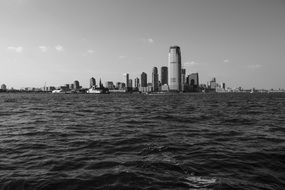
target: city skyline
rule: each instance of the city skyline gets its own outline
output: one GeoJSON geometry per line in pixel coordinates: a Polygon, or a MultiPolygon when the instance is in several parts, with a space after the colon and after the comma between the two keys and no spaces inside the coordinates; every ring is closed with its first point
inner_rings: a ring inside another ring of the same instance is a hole
{"type": "MultiPolygon", "coordinates": [[[[151,76],[153,66],[159,68],[168,64],[167,56],[169,46],[178,45],[182,50],[182,65],[188,74],[193,73],[199,73],[199,79],[201,83],[205,83],[214,77],[231,87],[258,88],[270,89],[285,88],[284,84],[285,56],[283,52],[285,48],[285,41],[284,37],[285,29],[285,2],[281,0],[267,1],[263,0],[239,1],[226,0],[172,1],[168,0],[142,1],[134,0],[108,1],[86,1],[65,0],[59,1],[51,0],[47,1],[29,0],[0,1],[0,21],[1,25],[0,38],[0,62],[1,68],[0,83],[9,87],[20,88],[30,86],[36,87],[49,86],[59,86],[67,82],[76,80],[80,81],[82,86],[88,87],[90,77],[95,76],[97,81],[100,77],[103,82],[110,81],[124,81],[123,73],[129,73],[132,79],[141,76],[141,71],[151,76]]],[[[150,76],[147,82],[151,81],[150,76]]]]}

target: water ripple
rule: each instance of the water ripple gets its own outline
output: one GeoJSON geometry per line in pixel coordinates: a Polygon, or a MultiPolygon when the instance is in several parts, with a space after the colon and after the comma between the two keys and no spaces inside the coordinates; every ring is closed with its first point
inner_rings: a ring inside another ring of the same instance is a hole
{"type": "Polygon", "coordinates": [[[150,96],[137,94],[105,95],[53,94],[2,94],[0,96],[0,189],[6,190],[13,189],[95,189],[253,189],[285,189],[285,153],[285,99],[283,94],[176,94],[150,96]]]}

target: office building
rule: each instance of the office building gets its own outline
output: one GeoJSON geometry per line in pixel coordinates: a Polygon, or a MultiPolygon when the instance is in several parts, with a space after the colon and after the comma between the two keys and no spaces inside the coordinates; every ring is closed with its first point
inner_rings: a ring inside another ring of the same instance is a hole
{"type": "Polygon", "coordinates": [[[193,73],[189,75],[188,75],[187,79],[187,83],[189,88],[189,91],[194,92],[198,92],[199,90],[199,77],[198,73],[193,73]]]}
{"type": "Polygon", "coordinates": [[[75,80],[74,83],[74,88],[75,90],[80,89],[79,81],[75,80]]]}
{"type": "Polygon", "coordinates": [[[74,83],[70,84],[70,89],[73,90],[74,88],[74,83]]]}
{"type": "Polygon", "coordinates": [[[162,67],[161,68],[161,85],[169,84],[168,83],[168,67],[164,66],[162,67]]]}
{"type": "Polygon", "coordinates": [[[122,89],[121,90],[126,88],[126,84],[124,83],[120,83],[120,88],[118,89],[122,89]]]}
{"type": "Polygon", "coordinates": [[[112,81],[108,81],[105,83],[106,89],[107,87],[110,91],[111,90],[115,89],[115,87],[112,81]]]}
{"type": "Polygon", "coordinates": [[[209,88],[212,90],[216,89],[217,85],[218,86],[216,82],[216,78],[215,77],[213,78],[212,79],[209,83],[209,88]]]}
{"type": "Polygon", "coordinates": [[[141,87],[147,87],[147,74],[144,72],[142,72],[141,77],[141,87]]]}
{"type": "Polygon", "coordinates": [[[92,77],[90,80],[90,88],[95,87],[96,87],[96,82],[95,78],[92,77]]]}
{"type": "Polygon", "coordinates": [[[133,83],[132,79],[129,79],[128,82],[128,88],[132,89],[133,85],[133,83]]]}
{"type": "Polygon", "coordinates": [[[157,67],[153,67],[152,74],[152,91],[157,92],[158,92],[159,86],[158,75],[158,71],[157,67]]]}
{"type": "Polygon", "coordinates": [[[181,71],[181,89],[183,92],[186,84],[186,69],[183,68],[181,71]]]}
{"type": "Polygon", "coordinates": [[[8,90],[7,89],[7,86],[4,84],[1,85],[1,90],[4,91],[8,90]]]}
{"type": "Polygon", "coordinates": [[[180,47],[176,46],[172,46],[169,50],[168,61],[168,80],[169,90],[172,91],[181,91],[181,56],[180,47]]]}
{"type": "Polygon", "coordinates": [[[187,81],[189,85],[194,85],[199,86],[199,77],[198,73],[193,73],[189,75],[188,74],[188,78],[187,81]]]}
{"type": "Polygon", "coordinates": [[[126,88],[130,87],[129,86],[129,74],[127,72],[125,75],[125,80],[126,88]]]}
{"type": "Polygon", "coordinates": [[[141,86],[139,85],[140,81],[138,77],[136,79],[135,77],[134,83],[134,87],[137,89],[141,86]]]}
{"type": "Polygon", "coordinates": [[[66,85],[66,89],[70,90],[70,84],[66,84],[65,87],[66,85]]]}

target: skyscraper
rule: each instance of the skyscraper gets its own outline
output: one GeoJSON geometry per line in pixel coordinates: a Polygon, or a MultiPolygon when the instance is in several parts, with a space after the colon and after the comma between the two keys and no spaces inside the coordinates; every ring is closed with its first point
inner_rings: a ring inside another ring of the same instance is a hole
{"type": "Polygon", "coordinates": [[[129,79],[128,84],[128,88],[131,88],[131,90],[133,86],[133,82],[132,79],[129,79]]]}
{"type": "Polygon", "coordinates": [[[74,90],[74,83],[70,84],[70,89],[73,90],[74,90]]]}
{"type": "Polygon", "coordinates": [[[127,72],[125,75],[126,79],[125,81],[127,82],[125,82],[126,84],[127,89],[129,86],[129,74],[127,72]]]}
{"type": "Polygon", "coordinates": [[[181,56],[180,47],[176,46],[172,46],[169,50],[168,63],[168,80],[169,90],[172,91],[180,91],[182,90],[181,85],[181,56]]]}
{"type": "Polygon", "coordinates": [[[92,77],[90,80],[90,88],[94,86],[95,88],[96,86],[96,82],[95,78],[92,77]]]}
{"type": "Polygon", "coordinates": [[[75,80],[74,83],[74,89],[79,89],[80,88],[79,81],[75,80]]]}
{"type": "Polygon", "coordinates": [[[154,92],[158,92],[158,86],[159,88],[158,84],[159,86],[158,81],[158,71],[157,67],[153,67],[152,74],[152,87],[154,92]]]}
{"type": "Polygon", "coordinates": [[[139,77],[135,78],[134,82],[134,86],[137,90],[139,87],[139,78],[137,78],[139,77]]]}
{"type": "Polygon", "coordinates": [[[142,72],[141,77],[141,87],[147,87],[147,74],[144,72],[142,72]]]}
{"type": "Polygon", "coordinates": [[[198,73],[193,73],[189,75],[188,75],[187,79],[189,90],[189,91],[194,92],[198,92],[199,90],[199,77],[198,73]]]}
{"type": "Polygon", "coordinates": [[[168,84],[168,67],[164,66],[162,67],[161,68],[161,85],[168,84]]]}
{"type": "Polygon", "coordinates": [[[186,82],[186,69],[182,68],[184,69],[181,69],[181,90],[184,91],[184,89],[186,82]]]}

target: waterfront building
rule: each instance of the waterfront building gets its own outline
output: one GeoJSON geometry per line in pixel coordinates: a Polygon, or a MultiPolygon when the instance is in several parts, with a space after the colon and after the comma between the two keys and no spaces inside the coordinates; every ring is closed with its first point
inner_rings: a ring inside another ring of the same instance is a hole
{"type": "Polygon", "coordinates": [[[122,82],[116,82],[115,89],[118,89],[116,90],[120,89],[121,83],[122,82]]]}
{"type": "Polygon", "coordinates": [[[140,85],[139,86],[140,81],[138,77],[136,78],[135,78],[134,82],[134,86],[137,90],[138,89],[140,85]]]}
{"type": "Polygon", "coordinates": [[[157,67],[153,67],[152,74],[152,89],[154,92],[158,92],[159,86],[158,75],[158,71],[157,67]]]}
{"type": "Polygon", "coordinates": [[[125,75],[125,81],[127,82],[125,82],[127,89],[129,86],[129,74],[127,72],[125,75]]]}
{"type": "Polygon", "coordinates": [[[129,79],[128,82],[128,88],[132,89],[133,85],[133,83],[132,79],[129,79]]]}
{"type": "Polygon", "coordinates": [[[186,83],[186,69],[183,68],[181,71],[181,90],[184,91],[186,83]]]}
{"type": "Polygon", "coordinates": [[[125,90],[126,85],[124,84],[126,83],[121,82],[117,82],[115,88],[117,90],[125,90]]]}
{"type": "Polygon", "coordinates": [[[189,75],[188,74],[188,78],[187,81],[189,85],[193,85],[194,87],[194,85],[199,86],[199,77],[198,73],[193,73],[189,75]]]}
{"type": "Polygon", "coordinates": [[[198,92],[199,90],[199,77],[198,73],[193,73],[189,75],[188,75],[187,79],[187,83],[189,88],[189,91],[194,92],[198,92]]]}
{"type": "Polygon", "coordinates": [[[142,72],[141,77],[141,87],[147,87],[147,74],[144,72],[142,72]]]}
{"type": "Polygon", "coordinates": [[[56,89],[54,86],[49,86],[48,88],[47,86],[47,91],[52,91],[56,89]]]}
{"type": "Polygon", "coordinates": [[[115,87],[112,81],[108,81],[105,83],[106,89],[107,87],[110,91],[111,90],[115,89],[115,87]]]}
{"type": "Polygon", "coordinates": [[[164,66],[162,67],[161,68],[161,85],[169,84],[168,83],[168,67],[164,66]]]}
{"type": "Polygon", "coordinates": [[[209,83],[209,87],[211,90],[215,90],[217,86],[218,86],[216,82],[216,78],[215,77],[213,78],[212,79],[209,83]]]}
{"type": "Polygon", "coordinates": [[[96,82],[95,78],[92,77],[90,80],[90,88],[95,87],[96,87],[96,82]]]}
{"type": "Polygon", "coordinates": [[[68,90],[70,90],[70,84],[67,84],[65,85],[68,90]]]}
{"type": "Polygon", "coordinates": [[[74,88],[74,84],[72,84],[74,83],[70,84],[70,89],[73,90],[74,88]]]}
{"type": "Polygon", "coordinates": [[[7,89],[7,86],[4,84],[1,85],[1,90],[4,91],[8,90],[7,89]]]}
{"type": "Polygon", "coordinates": [[[121,90],[126,88],[126,84],[124,83],[120,83],[120,88],[119,89],[121,90]]]}
{"type": "Polygon", "coordinates": [[[80,89],[79,81],[75,80],[74,83],[74,88],[75,90],[80,89]]]}
{"type": "Polygon", "coordinates": [[[151,92],[153,89],[153,84],[151,83],[147,83],[147,92],[151,92]]]}
{"type": "Polygon", "coordinates": [[[168,57],[168,80],[169,90],[172,91],[181,91],[181,56],[180,47],[176,46],[172,46],[171,48],[170,46],[168,57]]]}
{"type": "Polygon", "coordinates": [[[65,92],[69,90],[69,87],[68,89],[66,85],[64,86],[60,86],[59,88],[60,90],[65,92]]]}

